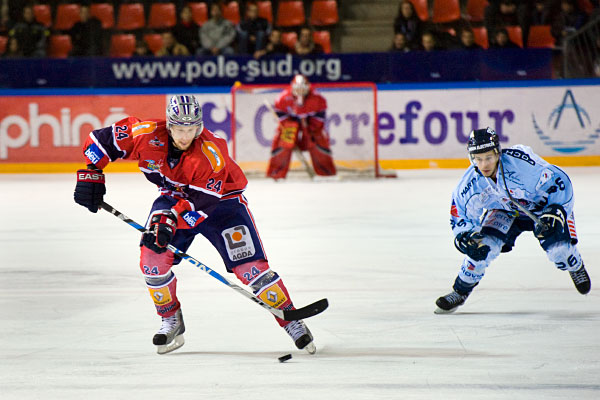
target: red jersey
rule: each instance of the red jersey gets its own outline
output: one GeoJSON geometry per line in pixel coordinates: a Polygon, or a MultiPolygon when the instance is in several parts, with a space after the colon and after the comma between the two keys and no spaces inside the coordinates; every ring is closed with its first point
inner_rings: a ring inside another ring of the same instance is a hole
{"type": "Polygon", "coordinates": [[[247,184],[247,179],[239,166],[229,156],[226,141],[205,128],[186,151],[178,151],[173,146],[164,120],[140,120],[134,117],[129,117],[118,122],[111,126],[92,131],[84,145],[84,157],[91,163],[102,169],[110,162],[118,159],[137,160],[140,169],[149,181],[157,185],[161,194],[173,197],[180,201],[173,208],[179,213],[178,227],[183,228],[191,228],[203,221],[225,195],[243,191],[247,184]],[[194,212],[195,217],[182,220],[181,213],[186,210],[194,212]]]}
{"type": "MultiPolygon", "coordinates": [[[[279,96],[275,102],[274,107],[280,121],[290,118],[301,121],[305,119],[309,132],[320,132],[324,126],[325,120],[325,116],[327,105],[325,98],[312,90],[310,90],[302,105],[298,105],[295,98],[292,94],[291,88],[286,88],[279,96]]],[[[301,122],[301,129],[304,129],[304,124],[301,122]]]]}

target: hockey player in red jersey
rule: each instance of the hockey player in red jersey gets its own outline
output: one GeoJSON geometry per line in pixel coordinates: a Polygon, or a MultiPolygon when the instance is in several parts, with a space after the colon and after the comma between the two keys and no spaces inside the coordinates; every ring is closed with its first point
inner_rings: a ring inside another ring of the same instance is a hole
{"type": "Polygon", "coordinates": [[[302,75],[296,75],[293,79],[290,86],[282,92],[274,104],[274,108],[279,120],[279,125],[272,143],[271,156],[267,176],[276,179],[285,178],[288,172],[291,156],[295,146],[301,151],[308,151],[311,157],[313,167],[316,175],[328,176],[335,175],[336,171],[331,152],[328,138],[324,130],[325,115],[327,106],[326,101],[323,96],[313,91],[307,78],[302,75]]]}
{"type": "MultiPolygon", "coordinates": [[[[166,120],[141,120],[130,116],[110,126],[92,131],[84,145],[83,151],[88,167],[77,171],[77,181],[74,196],[76,202],[96,213],[101,205],[106,192],[103,170],[109,163],[118,159],[137,160],[139,168],[150,182],[158,186],[161,195],[153,202],[141,243],[140,267],[158,314],[162,319],[162,326],[152,339],[160,355],[182,347],[185,328],[180,303],[177,296],[177,279],[171,268],[182,260],[166,248],[169,243],[185,253],[198,233],[208,239],[221,255],[228,272],[232,273],[266,303],[280,309],[294,309],[290,296],[283,282],[276,272],[270,269],[254,220],[243,193],[248,181],[239,167],[229,156],[226,141],[214,134],[203,126],[201,107],[195,97],[178,95],[170,98],[166,112],[166,120]]],[[[311,354],[316,351],[311,333],[302,320],[290,322],[276,319],[292,338],[299,349],[305,349],[311,354]]]]}

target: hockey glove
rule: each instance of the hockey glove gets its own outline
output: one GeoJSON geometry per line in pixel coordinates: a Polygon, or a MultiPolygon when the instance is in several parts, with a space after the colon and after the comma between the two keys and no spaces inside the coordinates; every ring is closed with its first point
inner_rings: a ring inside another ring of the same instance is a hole
{"type": "Polygon", "coordinates": [[[562,206],[557,204],[550,204],[543,210],[540,218],[541,224],[535,224],[534,233],[537,238],[541,240],[547,240],[556,236],[557,238],[563,234],[566,220],[566,212],[562,206]]]}
{"type": "Polygon", "coordinates": [[[153,213],[150,220],[150,224],[148,230],[143,234],[142,239],[143,245],[157,253],[162,253],[167,250],[167,246],[171,241],[176,232],[177,218],[173,212],[169,210],[160,210],[153,213]]]}
{"type": "Polygon", "coordinates": [[[90,164],[87,169],[81,169],[77,171],[77,182],[74,194],[74,199],[76,203],[88,208],[91,212],[96,213],[103,201],[103,197],[106,192],[105,183],[105,177],[101,170],[90,164]]]}
{"type": "Polygon", "coordinates": [[[462,232],[457,235],[454,242],[457,249],[462,253],[468,256],[472,259],[476,261],[480,261],[484,260],[487,256],[490,250],[489,246],[482,243],[481,240],[485,237],[478,232],[470,231],[465,231],[467,232],[462,232]]]}

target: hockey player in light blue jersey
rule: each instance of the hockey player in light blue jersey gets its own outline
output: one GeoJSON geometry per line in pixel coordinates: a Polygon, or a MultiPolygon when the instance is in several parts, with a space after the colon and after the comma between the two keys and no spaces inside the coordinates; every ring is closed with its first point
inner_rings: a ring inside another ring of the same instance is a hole
{"type": "Polygon", "coordinates": [[[578,291],[582,294],[587,294],[591,287],[590,279],[576,245],[577,241],[573,212],[573,187],[566,173],[556,166],[550,164],[534,153],[530,147],[517,145],[501,150],[498,136],[493,129],[488,128],[471,131],[467,146],[471,163],[452,195],[451,214],[450,222],[455,238],[454,242],[457,249],[465,255],[451,293],[437,299],[435,313],[449,313],[461,306],[483,277],[487,267],[502,252],[511,251],[517,237],[524,231],[532,231],[550,260],[561,270],[568,271],[578,291]]]}

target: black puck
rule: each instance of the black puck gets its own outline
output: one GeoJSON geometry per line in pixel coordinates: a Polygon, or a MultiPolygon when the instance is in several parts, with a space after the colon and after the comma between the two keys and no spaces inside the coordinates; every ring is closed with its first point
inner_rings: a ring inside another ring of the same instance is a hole
{"type": "Polygon", "coordinates": [[[292,355],[291,354],[287,354],[285,355],[284,355],[278,358],[279,362],[283,363],[284,362],[292,358],[292,355]]]}

